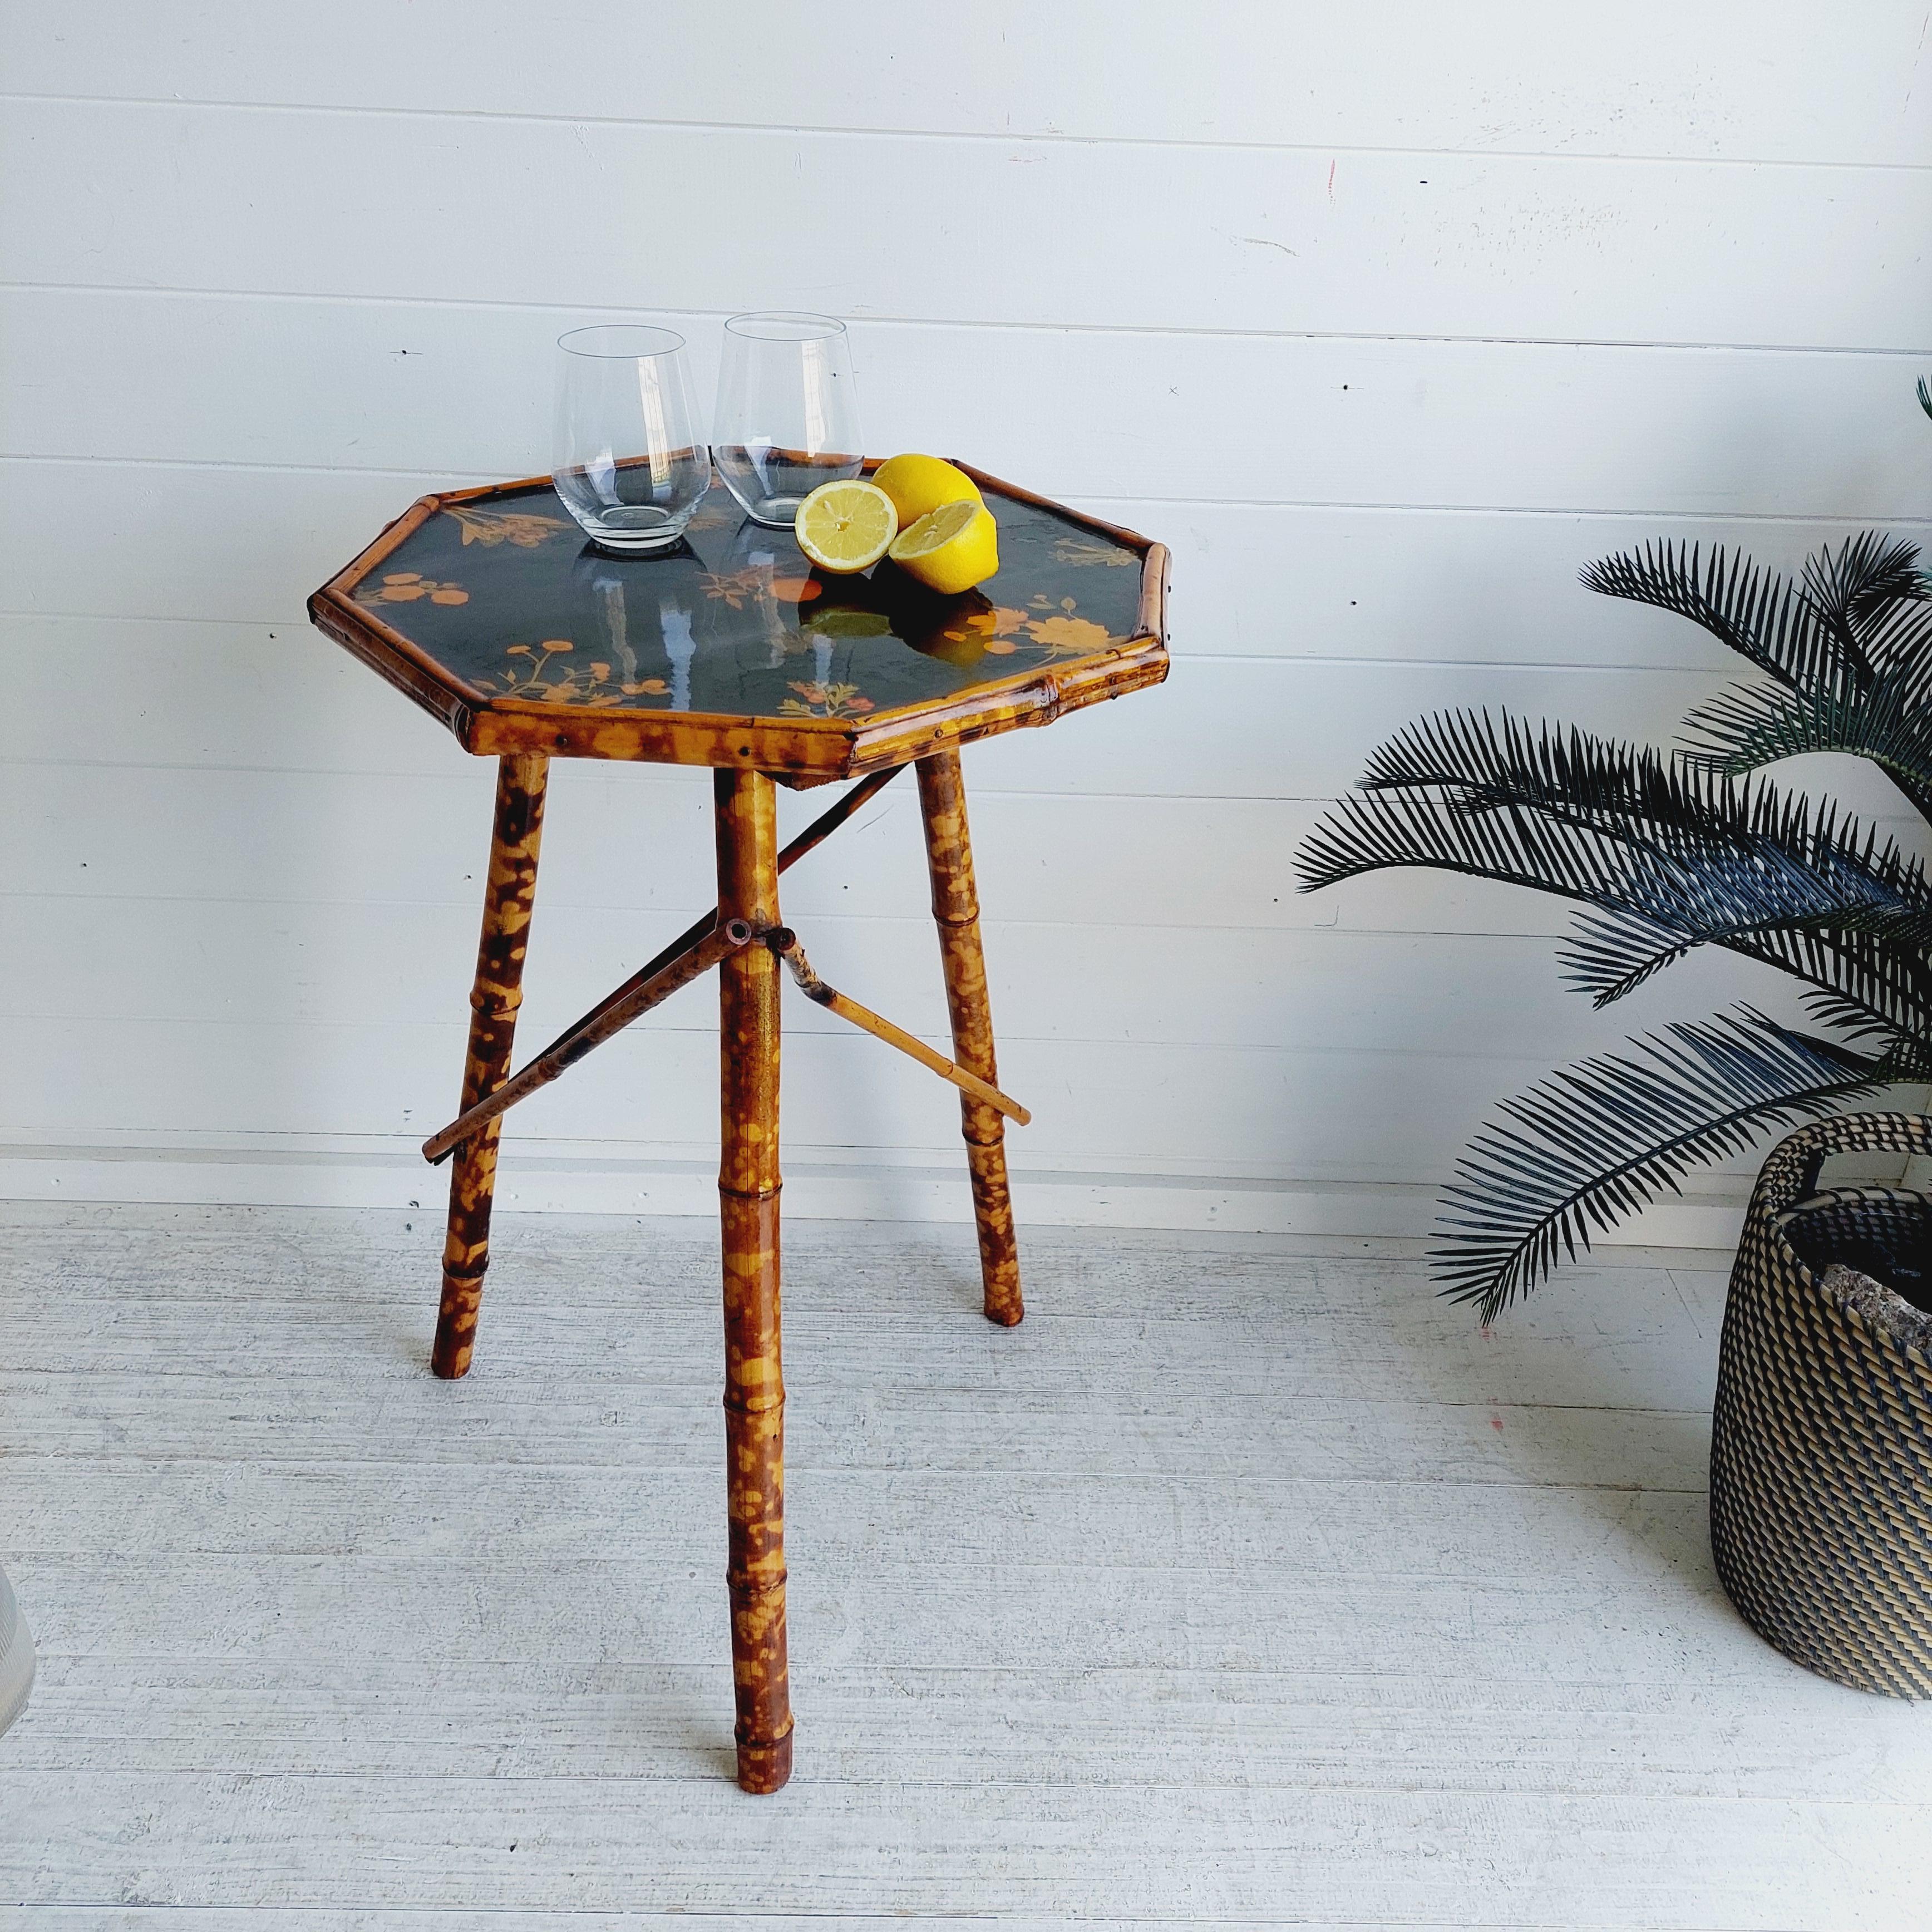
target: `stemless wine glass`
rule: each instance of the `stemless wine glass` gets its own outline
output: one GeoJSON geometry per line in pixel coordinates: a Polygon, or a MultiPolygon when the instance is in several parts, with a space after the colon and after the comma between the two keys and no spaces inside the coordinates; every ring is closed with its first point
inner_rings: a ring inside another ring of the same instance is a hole
{"type": "Polygon", "coordinates": [[[560,338],[554,422],[554,487],[572,515],[596,544],[614,551],[635,554],[663,549],[679,540],[712,478],[708,451],[698,439],[683,338],[670,331],[644,325],[597,325],[569,332],[560,338]]]}
{"type": "Polygon", "coordinates": [[[727,322],[712,440],[712,458],[735,498],[748,515],[760,524],[789,528],[805,496],[825,482],[856,476],[863,464],[848,338],[842,323],[832,318],[806,314],[776,312],[740,315],[727,322]]]}

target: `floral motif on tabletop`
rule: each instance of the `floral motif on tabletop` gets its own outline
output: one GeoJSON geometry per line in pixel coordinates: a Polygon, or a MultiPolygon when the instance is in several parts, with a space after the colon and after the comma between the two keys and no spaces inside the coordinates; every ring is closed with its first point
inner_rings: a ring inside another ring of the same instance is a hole
{"type": "Polygon", "coordinates": [[[521,548],[534,548],[572,526],[560,520],[526,512],[487,511],[460,504],[446,504],[442,511],[461,526],[463,544],[479,544],[490,548],[506,542],[521,548]]]}
{"type": "Polygon", "coordinates": [[[1015,640],[1028,624],[1028,614],[1024,610],[998,606],[987,610],[972,612],[940,634],[953,643],[980,642],[986,655],[1011,656],[1021,647],[1015,640]]]}
{"type": "Polygon", "coordinates": [[[1033,598],[1030,605],[1042,614],[1028,619],[1025,627],[1035,642],[1054,651],[1084,654],[1095,652],[1118,640],[1101,624],[1076,616],[1076,601],[1070,598],[1060,598],[1057,607],[1042,594],[1033,598]]]}
{"type": "Polygon", "coordinates": [[[503,669],[490,680],[492,697],[603,708],[621,706],[628,699],[669,695],[669,686],[662,678],[613,682],[611,666],[608,662],[587,659],[579,664],[565,662],[577,648],[568,639],[548,639],[535,646],[526,644],[508,646],[506,656],[520,662],[503,669]]]}
{"type": "Polygon", "coordinates": [[[1059,538],[1054,542],[1052,553],[1056,562],[1070,566],[1138,567],[1142,561],[1138,554],[1112,544],[1086,538],[1069,536],[1059,538]]]}
{"type": "Polygon", "coordinates": [[[862,716],[874,709],[872,700],[860,694],[859,686],[852,682],[791,682],[789,688],[798,695],[783,699],[779,706],[779,714],[788,717],[830,718],[862,716]]]}
{"type": "Polygon", "coordinates": [[[413,572],[387,573],[377,583],[358,585],[353,594],[357,602],[373,605],[412,602],[425,598],[432,604],[445,606],[460,605],[468,602],[470,594],[454,581],[434,580],[413,572]]]}
{"type": "Polygon", "coordinates": [[[706,598],[722,602],[733,611],[770,599],[799,604],[812,601],[822,595],[823,586],[815,578],[777,574],[768,566],[752,566],[730,572],[702,572],[698,578],[706,598]]]}

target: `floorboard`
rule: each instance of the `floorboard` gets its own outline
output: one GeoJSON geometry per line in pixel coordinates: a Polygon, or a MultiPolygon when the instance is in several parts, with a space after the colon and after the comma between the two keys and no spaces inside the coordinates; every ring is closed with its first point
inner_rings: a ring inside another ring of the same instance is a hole
{"type": "Polygon", "coordinates": [[[506,1216],[472,1377],[449,1387],[426,1373],[438,1241],[432,1218],[374,1212],[14,1204],[0,1210],[0,1546],[44,1652],[34,1702],[0,1748],[0,1932],[596,1932],[692,1922],[795,1932],[843,1926],[1181,1927],[1636,1928],[1657,1932],[1887,1932],[1922,1923],[1932,1750],[1925,1713],[1831,1686],[1786,1664],[1742,1626],[1715,1583],[1704,1531],[1709,1412],[1724,1257],[1626,1249],[1576,1268],[1486,1334],[1436,1298],[1409,1243],[1055,1229],[1028,1241],[1030,1317],[1012,1332],[980,1320],[968,1229],[812,1222],[787,1232],[796,1780],[777,1800],[747,1800],[730,1784],[714,1233],[694,1222],[506,1216]]]}

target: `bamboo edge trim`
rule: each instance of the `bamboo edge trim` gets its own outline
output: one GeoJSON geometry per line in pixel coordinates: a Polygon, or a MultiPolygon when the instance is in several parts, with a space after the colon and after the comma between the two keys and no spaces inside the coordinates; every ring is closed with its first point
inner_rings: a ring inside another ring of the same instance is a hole
{"type": "Polygon", "coordinates": [[[458,736],[471,753],[494,755],[528,748],[558,755],[748,769],[815,782],[868,773],[885,764],[907,762],[948,743],[964,743],[1016,728],[1045,724],[1065,714],[1163,682],[1171,668],[1164,644],[1149,638],[1076,666],[1034,673],[1023,688],[984,686],[962,697],[877,713],[859,724],[847,721],[764,720],[727,730],[706,715],[556,706],[518,713],[487,706],[474,710],[458,736]],[[706,748],[724,748],[732,738],[740,739],[735,756],[678,756],[696,740],[713,741],[706,748]]]}
{"type": "Polygon", "coordinates": [[[1141,626],[1134,634],[1094,652],[1058,664],[1045,663],[951,694],[880,709],[860,720],[778,717],[766,714],[655,711],[620,706],[599,710],[520,698],[477,697],[477,710],[497,717],[608,723],[634,722],[721,734],[782,731],[805,737],[850,741],[870,732],[956,708],[989,706],[1036,692],[1068,688],[1069,680],[1090,681],[1096,674],[1140,662],[1150,644],[1164,656],[1166,646],[1158,635],[1141,626]]]}
{"type": "Polygon", "coordinates": [[[1137,635],[1148,634],[1160,639],[1165,646],[1166,618],[1165,607],[1171,554],[1166,545],[1157,542],[1150,545],[1144,558],[1140,604],[1137,616],[1137,635]]]}
{"type": "Polygon", "coordinates": [[[426,669],[381,640],[371,638],[359,626],[343,620],[337,605],[318,592],[308,601],[308,614],[313,626],[349,652],[354,658],[438,720],[462,742],[466,742],[472,710],[469,704],[426,669]]]}
{"type": "Polygon", "coordinates": [[[309,600],[310,618],[316,619],[318,605],[324,604],[368,638],[400,653],[472,705],[488,704],[488,695],[430,657],[423,649],[353,599],[352,587],[361,583],[446,503],[458,496],[431,494],[417,500],[386,526],[357,556],[332,577],[309,600]]]}

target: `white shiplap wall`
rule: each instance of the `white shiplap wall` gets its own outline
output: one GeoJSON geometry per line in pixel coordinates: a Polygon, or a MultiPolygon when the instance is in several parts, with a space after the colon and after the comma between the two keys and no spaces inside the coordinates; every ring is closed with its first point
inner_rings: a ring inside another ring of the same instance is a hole
{"type": "MultiPolygon", "coordinates": [[[[1811,4],[1204,5],[634,6],[349,0],[326,10],[74,0],[5,16],[0,152],[1,620],[0,1190],[130,1198],[428,1202],[442,1186],[411,1157],[455,1091],[491,773],[304,624],[303,596],[424,488],[544,469],[550,340],[586,316],[662,317],[690,335],[706,394],[722,316],[741,308],[808,305],[850,319],[872,446],[956,452],[1170,543],[1174,674],[1162,692],[968,753],[1004,1074],[1038,1118],[1015,1142],[1026,1214],[1348,1230],[1417,1226],[1462,1138],[1492,1100],[1579,1049],[1742,989],[1736,971],[1696,965],[1600,1018],[1557,988],[1550,905],[1414,874],[1297,898],[1295,843],[1380,737],[1430,706],[1476,702],[1659,736],[1727,668],[1687,628],[1580,591],[1581,562],[1652,534],[1739,542],[1789,559],[1850,524],[1932,520],[1932,434],[1911,403],[1932,306],[1932,92],[1922,8],[1863,0],[1852,23],[1811,4]]],[[[556,773],[524,1032],[536,1042],[636,964],[709,896],[701,775],[569,764],[556,773]]],[[[680,1001],[520,1113],[502,1198],[522,1205],[700,1208],[713,1144],[711,1004],[680,1001]]],[[[963,1213],[952,1106],[928,1079],[812,1009],[790,1010],[786,1124],[793,1211],[963,1213]]],[[[928,1034],[944,1024],[909,788],[788,880],[788,906],[830,978],[928,1034]]]]}

